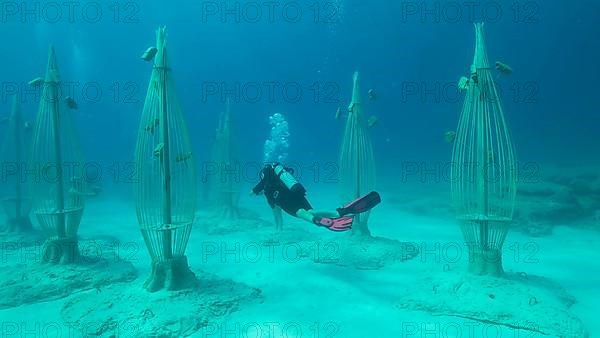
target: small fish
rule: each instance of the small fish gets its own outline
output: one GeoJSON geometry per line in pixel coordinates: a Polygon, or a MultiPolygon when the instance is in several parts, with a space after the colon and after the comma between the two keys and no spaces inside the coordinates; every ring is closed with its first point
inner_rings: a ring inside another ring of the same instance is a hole
{"type": "Polygon", "coordinates": [[[78,109],[78,105],[74,99],[72,97],[68,96],[66,97],[65,98],[65,102],[66,102],[69,109],[77,110],[78,109]]]}
{"type": "Polygon", "coordinates": [[[155,148],[153,152],[153,153],[155,157],[159,157],[162,156],[163,151],[164,147],[164,143],[159,143],[155,148]]]}
{"type": "Polygon", "coordinates": [[[141,59],[143,59],[145,61],[150,61],[154,58],[158,51],[156,47],[150,47],[142,54],[141,59]]]}
{"type": "Polygon", "coordinates": [[[28,86],[37,87],[44,83],[44,78],[40,77],[38,77],[28,82],[28,86]]]}
{"type": "Polygon", "coordinates": [[[447,143],[454,143],[456,138],[456,132],[452,131],[449,131],[444,134],[444,138],[447,143]]]}
{"type": "Polygon", "coordinates": [[[74,176],[69,179],[72,185],[83,185],[84,181],[82,177],[80,176],[74,176]]]}
{"type": "Polygon", "coordinates": [[[461,77],[458,83],[458,88],[460,92],[466,91],[468,87],[469,81],[469,79],[468,78],[463,76],[464,77],[461,77]]]}
{"type": "Polygon", "coordinates": [[[102,186],[98,185],[93,185],[89,188],[91,189],[91,193],[95,194],[93,195],[98,195],[103,190],[102,186]]]}
{"type": "Polygon", "coordinates": [[[342,107],[340,107],[342,106],[338,107],[337,112],[336,110],[335,118],[336,120],[340,118],[342,114],[342,107]]]}
{"type": "Polygon", "coordinates": [[[513,69],[509,66],[506,64],[499,61],[498,60],[495,64],[496,70],[498,70],[501,74],[506,75],[510,75],[513,73],[513,69]]]}
{"type": "Polygon", "coordinates": [[[471,74],[471,78],[475,84],[478,84],[478,82],[477,67],[475,65],[471,65],[470,70],[471,74]]]}
{"type": "Polygon", "coordinates": [[[368,92],[368,96],[370,100],[374,100],[373,101],[377,99],[377,95],[374,89],[370,89],[368,92]]]}
{"type": "Polygon", "coordinates": [[[159,125],[159,119],[157,118],[155,118],[152,122],[145,127],[144,130],[150,132],[152,136],[153,135],[156,127],[159,125]]]}
{"type": "Polygon", "coordinates": [[[348,108],[348,112],[351,113],[352,113],[354,109],[354,105],[356,104],[352,103],[351,103],[348,108]]]}
{"type": "Polygon", "coordinates": [[[69,195],[74,196],[85,196],[86,194],[84,192],[80,191],[73,187],[68,190],[69,195]]]}
{"type": "Polygon", "coordinates": [[[369,128],[371,128],[378,124],[379,119],[375,116],[371,116],[368,120],[367,123],[369,128]]]}
{"type": "Polygon", "coordinates": [[[176,163],[185,162],[187,162],[192,156],[192,152],[186,152],[188,153],[181,154],[177,156],[176,157],[176,163]]]}
{"type": "Polygon", "coordinates": [[[23,128],[27,131],[28,131],[32,130],[33,126],[31,122],[27,121],[25,123],[24,121],[23,128]]]}

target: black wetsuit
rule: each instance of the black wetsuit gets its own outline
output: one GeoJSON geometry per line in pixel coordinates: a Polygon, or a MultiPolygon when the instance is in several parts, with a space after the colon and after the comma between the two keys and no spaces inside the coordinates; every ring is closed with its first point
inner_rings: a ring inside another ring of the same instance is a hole
{"type": "MultiPolygon", "coordinates": [[[[294,192],[287,188],[281,180],[276,174],[272,165],[266,165],[261,172],[261,180],[252,190],[256,195],[263,191],[264,191],[267,201],[272,208],[278,206],[290,215],[295,216],[298,210],[302,209],[309,210],[313,209],[309,202],[305,196],[305,192],[294,192]]],[[[289,173],[293,175],[293,170],[289,168],[285,168],[289,173]]]]}

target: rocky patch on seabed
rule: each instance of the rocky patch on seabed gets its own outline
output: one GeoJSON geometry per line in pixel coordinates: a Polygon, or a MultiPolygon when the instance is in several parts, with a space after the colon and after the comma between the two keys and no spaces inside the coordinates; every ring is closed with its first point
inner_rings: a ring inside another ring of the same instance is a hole
{"type": "Polygon", "coordinates": [[[82,293],[68,299],[61,311],[62,318],[85,336],[120,337],[126,336],[139,337],[187,337],[204,329],[213,327],[217,321],[251,302],[262,302],[261,290],[201,271],[195,271],[199,281],[197,287],[179,291],[161,291],[152,293],[145,291],[139,283],[130,284],[127,288],[120,285],[112,285],[97,293],[82,293]]]}
{"type": "Polygon", "coordinates": [[[573,338],[590,337],[581,320],[573,315],[570,310],[576,300],[561,287],[549,279],[521,274],[508,274],[501,278],[460,274],[453,272],[446,272],[444,276],[432,277],[425,277],[418,281],[419,289],[404,290],[396,303],[396,308],[427,312],[433,315],[464,318],[487,324],[496,325],[554,337],[573,338]]]}

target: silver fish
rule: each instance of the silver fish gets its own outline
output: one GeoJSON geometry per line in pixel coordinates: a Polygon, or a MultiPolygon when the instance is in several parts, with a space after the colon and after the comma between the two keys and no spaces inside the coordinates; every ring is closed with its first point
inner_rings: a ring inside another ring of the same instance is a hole
{"type": "Polygon", "coordinates": [[[369,99],[372,100],[376,100],[377,98],[377,94],[374,89],[370,89],[368,92],[369,99]]]}
{"type": "Polygon", "coordinates": [[[502,74],[505,75],[510,75],[513,73],[513,69],[509,66],[506,64],[499,61],[498,60],[495,64],[496,69],[502,74]]]}
{"type": "Polygon", "coordinates": [[[33,87],[37,87],[44,83],[44,78],[40,77],[37,77],[28,82],[28,85],[33,87]]]}
{"type": "Polygon", "coordinates": [[[150,47],[142,54],[141,58],[145,61],[150,61],[154,58],[158,51],[156,47],[150,47]]]}

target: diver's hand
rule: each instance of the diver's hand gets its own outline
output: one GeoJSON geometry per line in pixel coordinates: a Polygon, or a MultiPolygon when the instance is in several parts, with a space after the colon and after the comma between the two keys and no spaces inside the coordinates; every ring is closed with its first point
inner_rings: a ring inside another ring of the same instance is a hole
{"type": "Polygon", "coordinates": [[[264,194],[265,193],[264,190],[259,191],[261,192],[255,193],[252,189],[250,193],[250,194],[254,196],[259,196],[264,194]]]}

